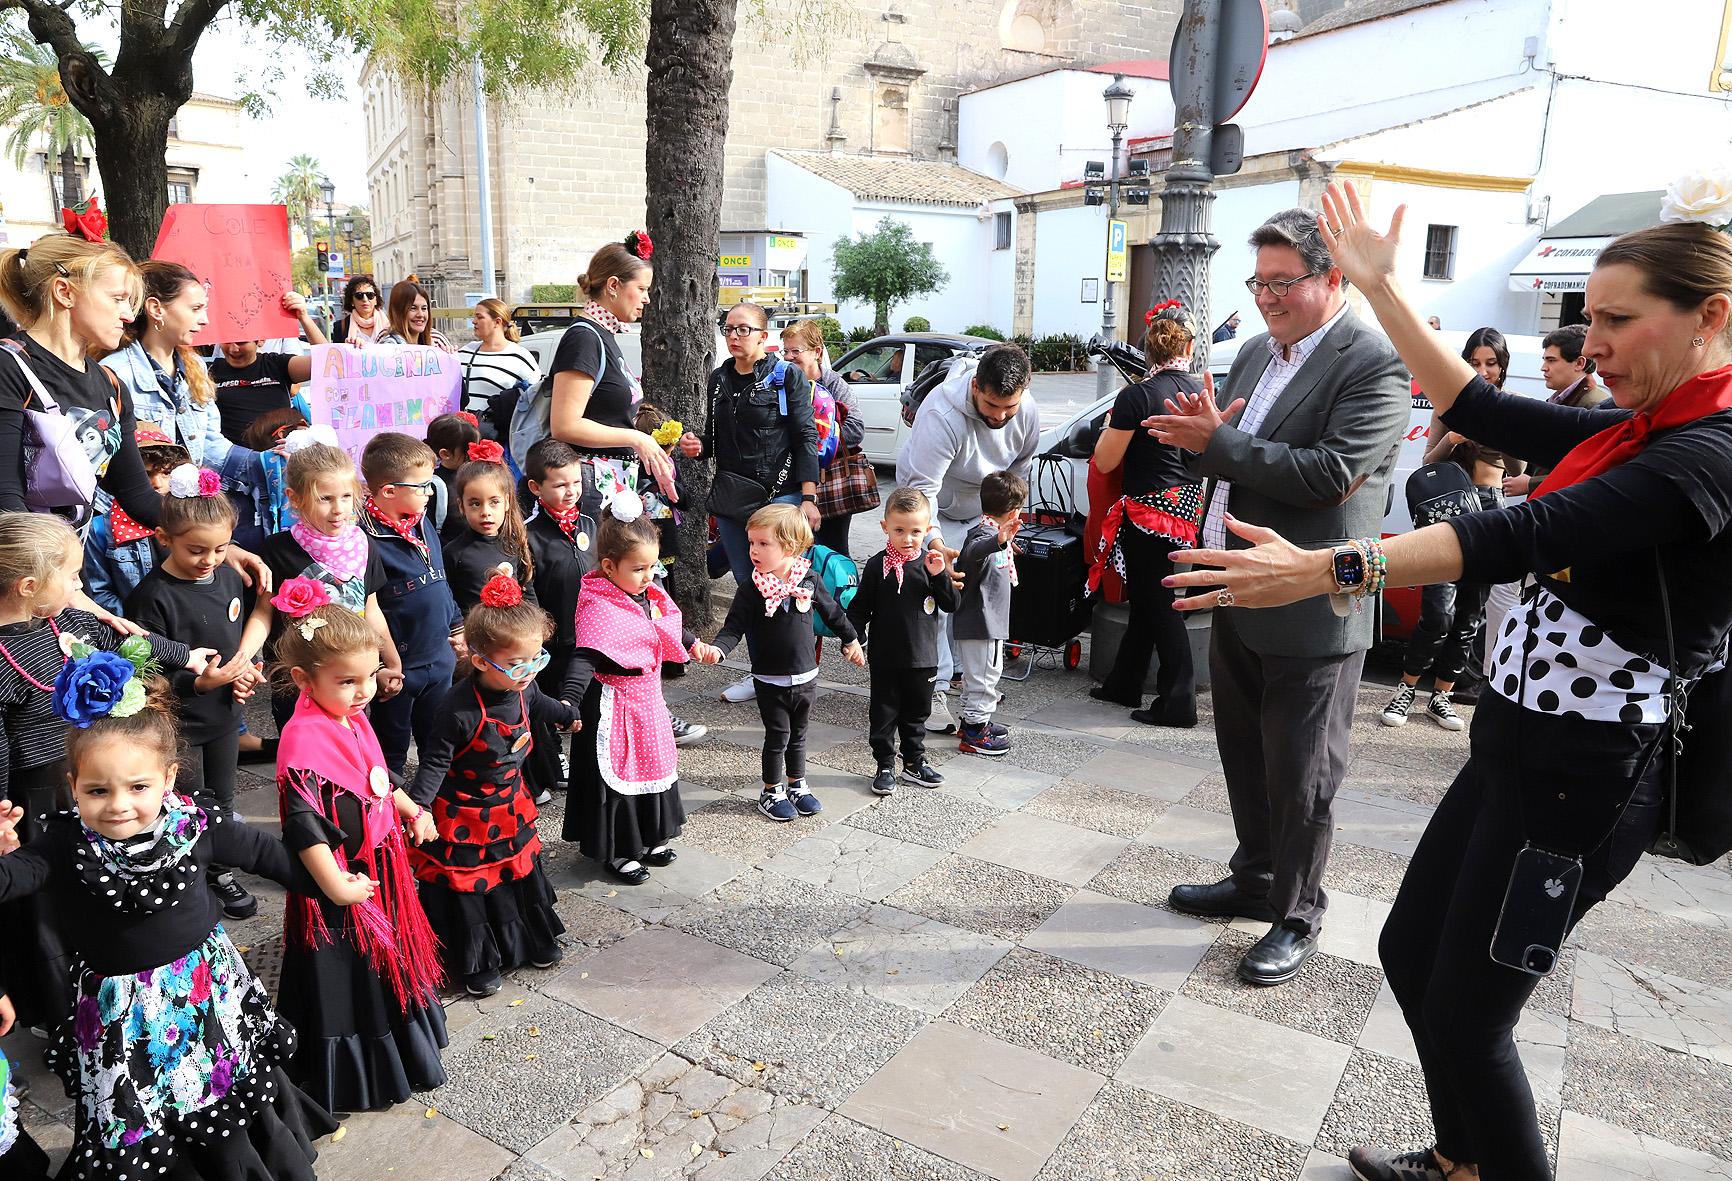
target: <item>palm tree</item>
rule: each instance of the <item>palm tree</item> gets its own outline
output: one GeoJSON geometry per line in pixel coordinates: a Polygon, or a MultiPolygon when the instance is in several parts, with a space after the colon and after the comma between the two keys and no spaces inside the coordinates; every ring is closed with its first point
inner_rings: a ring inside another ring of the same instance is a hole
{"type": "Polygon", "coordinates": [[[286,171],[273,183],[272,200],[286,206],[291,220],[299,222],[303,229],[309,246],[313,243],[315,235],[314,219],[317,206],[321,199],[322,166],[316,158],[304,153],[291,158],[286,171]]]}
{"type": "MultiPolygon", "coordinates": [[[[0,124],[12,128],[3,147],[15,166],[22,170],[38,138],[45,141],[49,157],[58,157],[62,188],[56,193],[50,177],[51,202],[56,212],[82,200],[78,150],[86,143],[93,143],[93,131],[86,117],[73,105],[62,84],[56,52],[15,31],[5,37],[5,56],[0,59],[0,124]]],[[[106,54],[92,45],[84,47],[99,64],[106,64],[106,54]]]]}

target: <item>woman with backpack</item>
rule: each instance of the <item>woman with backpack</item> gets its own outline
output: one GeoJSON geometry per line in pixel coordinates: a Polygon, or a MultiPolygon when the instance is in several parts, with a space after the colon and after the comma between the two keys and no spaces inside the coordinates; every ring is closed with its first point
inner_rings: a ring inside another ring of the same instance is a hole
{"type": "MultiPolygon", "coordinates": [[[[722,330],[730,359],[712,372],[707,391],[707,410],[702,437],[682,439],[682,451],[689,456],[708,455],[716,460],[709,505],[735,582],[744,586],[753,577],[745,525],[754,512],[768,503],[796,504],[814,530],[822,523],[816,497],[820,472],[818,431],[813,410],[812,388],[804,369],[767,355],[768,315],[762,307],[743,301],[727,311],[722,330]]],[[[726,700],[749,701],[756,694],[749,676],[726,691],[726,700]]]]}
{"type": "Polygon", "coordinates": [[[505,431],[522,393],[532,393],[542,377],[534,355],[519,342],[519,328],[511,322],[509,310],[500,299],[489,298],[481,300],[473,310],[472,326],[475,339],[458,350],[462,360],[462,409],[476,417],[484,439],[500,439],[502,423],[505,431]]]}
{"type": "Polygon", "coordinates": [[[799,367],[813,387],[815,414],[820,430],[821,466],[817,502],[821,523],[815,531],[815,543],[847,557],[852,516],[879,504],[876,474],[860,450],[864,439],[864,421],[848,384],[829,364],[819,319],[796,320],[782,330],[782,358],[799,367]],[[825,443],[825,432],[839,437],[834,445],[825,443]],[[832,400],[829,408],[820,404],[824,393],[832,400]]]}

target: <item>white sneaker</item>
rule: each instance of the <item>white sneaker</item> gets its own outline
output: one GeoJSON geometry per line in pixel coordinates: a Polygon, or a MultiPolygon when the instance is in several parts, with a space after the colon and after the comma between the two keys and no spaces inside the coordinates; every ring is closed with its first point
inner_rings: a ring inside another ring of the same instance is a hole
{"type": "Polygon", "coordinates": [[[754,700],[756,695],[754,678],[749,675],[737,682],[726,687],[722,692],[721,696],[724,701],[735,703],[741,703],[754,700]]]}
{"type": "Polygon", "coordinates": [[[948,734],[956,731],[956,725],[948,708],[946,697],[942,692],[934,692],[931,712],[925,723],[925,728],[928,732],[948,734]]]}

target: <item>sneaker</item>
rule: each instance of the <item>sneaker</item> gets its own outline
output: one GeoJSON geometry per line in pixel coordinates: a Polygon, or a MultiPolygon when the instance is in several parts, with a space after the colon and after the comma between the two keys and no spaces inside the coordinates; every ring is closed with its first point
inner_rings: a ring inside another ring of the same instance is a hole
{"type": "Polygon", "coordinates": [[[732,703],[741,703],[754,700],[756,695],[754,678],[749,675],[726,687],[721,694],[722,700],[732,703]]]}
{"type": "Polygon", "coordinates": [[[787,794],[799,816],[810,816],[818,814],[822,809],[821,802],[807,785],[803,778],[789,783],[787,787],[787,794]]]}
{"type": "Polygon", "coordinates": [[[563,950],[556,946],[552,951],[539,958],[530,958],[531,965],[537,969],[548,970],[558,965],[563,959],[563,950]]]}
{"type": "Polygon", "coordinates": [[[797,814],[795,807],[785,789],[778,788],[774,790],[765,790],[761,792],[757,807],[762,814],[773,821],[784,822],[793,820],[797,814]]]}
{"type": "Polygon", "coordinates": [[[943,776],[923,757],[918,763],[904,765],[902,778],[909,783],[928,788],[940,788],[944,781],[943,776]]]}
{"type": "Polygon", "coordinates": [[[533,803],[539,807],[545,806],[552,802],[553,796],[550,789],[542,787],[533,798],[533,803]]]}
{"type": "Polygon", "coordinates": [[[1399,685],[1394,695],[1383,709],[1380,718],[1384,725],[1392,727],[1400,727],[1407,724],[1409,712],[1415,700],[1416,694],[1416,686],[1403,683],[1399,685]]]}
{"type": "Polygon", "coordinates": [[[670,720],[677,747],[695,743],[703,739],[707,734],[707,726],[688,722],[676,715],[670,715],[670,720]]]}
{"type": "Polygon", "coordinates": [[[1466,724],[1453,707],[1450,691],[1436,691],[1431,696],[1426,709],[1427,715],[1443,729],[1451,731],[1462,731],[1466,724]]]}
{"type": "Polygon", "coordinates": [[[940,692],[935,692],[933,697],[931,711],[925,722],[925,728],[928,732],[948,734],[956,731],[956,724],[950,713],[945,695],[940,692]]]}
{"type": "Polygon", "coordinates": [[[226,871],[208,877],[210,886],[220,900],[225,918],[237,921],[251,918],[257,911],[257,901],[234,877],[232,872],[226,871]]]}
{"type": "Polygon", "coordinates": [[[1448,1181],[1430,1149],[1397,1154],[1388,1150],[1355,1146],[1351,1149],[1348,1158],[1353,1176],[1361,1181],[1448,1181]]]}
{"type": "Polygon", "coordinates": [[[996,736],[1004,736],[1009,734],[1010,728],[1006,725],[994,722],[987,722],[986,726],[989,732],[996,736]]]}
{"type": "Polygon", "coordinates": [[[959,749],[962,753],[993,757],[999,757],[1008,753],[1010,746],[1007,735],[991,733],[988,723],[972,724],[964,723],[960,731],[959,749]]]}
{"type": "Polygon", "coordinates": [[[502,989],[502,978],[497,972],[489,975],[472,977],[465,981],[464,990],[470,997],[485,998],[495,995],[502,989]]]}
{"type": "Polygon", "coordinates": [[[873,793],[882,796],[890,796],[895,794],[897,789],[896,779],[893,767],[879,767],[876,771],[871,783],[871,789],[873,793]]]}

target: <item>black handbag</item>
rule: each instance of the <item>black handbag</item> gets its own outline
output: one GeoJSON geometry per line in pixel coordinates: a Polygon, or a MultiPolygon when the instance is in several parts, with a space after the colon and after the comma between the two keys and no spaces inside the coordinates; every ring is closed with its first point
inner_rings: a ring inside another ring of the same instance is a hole
{"type": "Polygon", "coordinates": [[[709,508],[713,515],[744,522],[755,512],[770,502],[771,494],[762,483],[750,477],[718,467],[713,476],[710,487],[709,508]]]}
{"type": "Polygon", "coordinates": [[[1697,865],[1711,864],[1732,850],[1732,669],[1726,664],[1728,637],[1723,637],[1714,656],[1692,679],[1678,674],[1667,578],[1656,548],[1655,560],[1659,581],[1671,685],[1670,723],[1661,740],[1669,745],[1667,792],[1662,829],[1650,847],[1651,853],[1697,865]]]}

